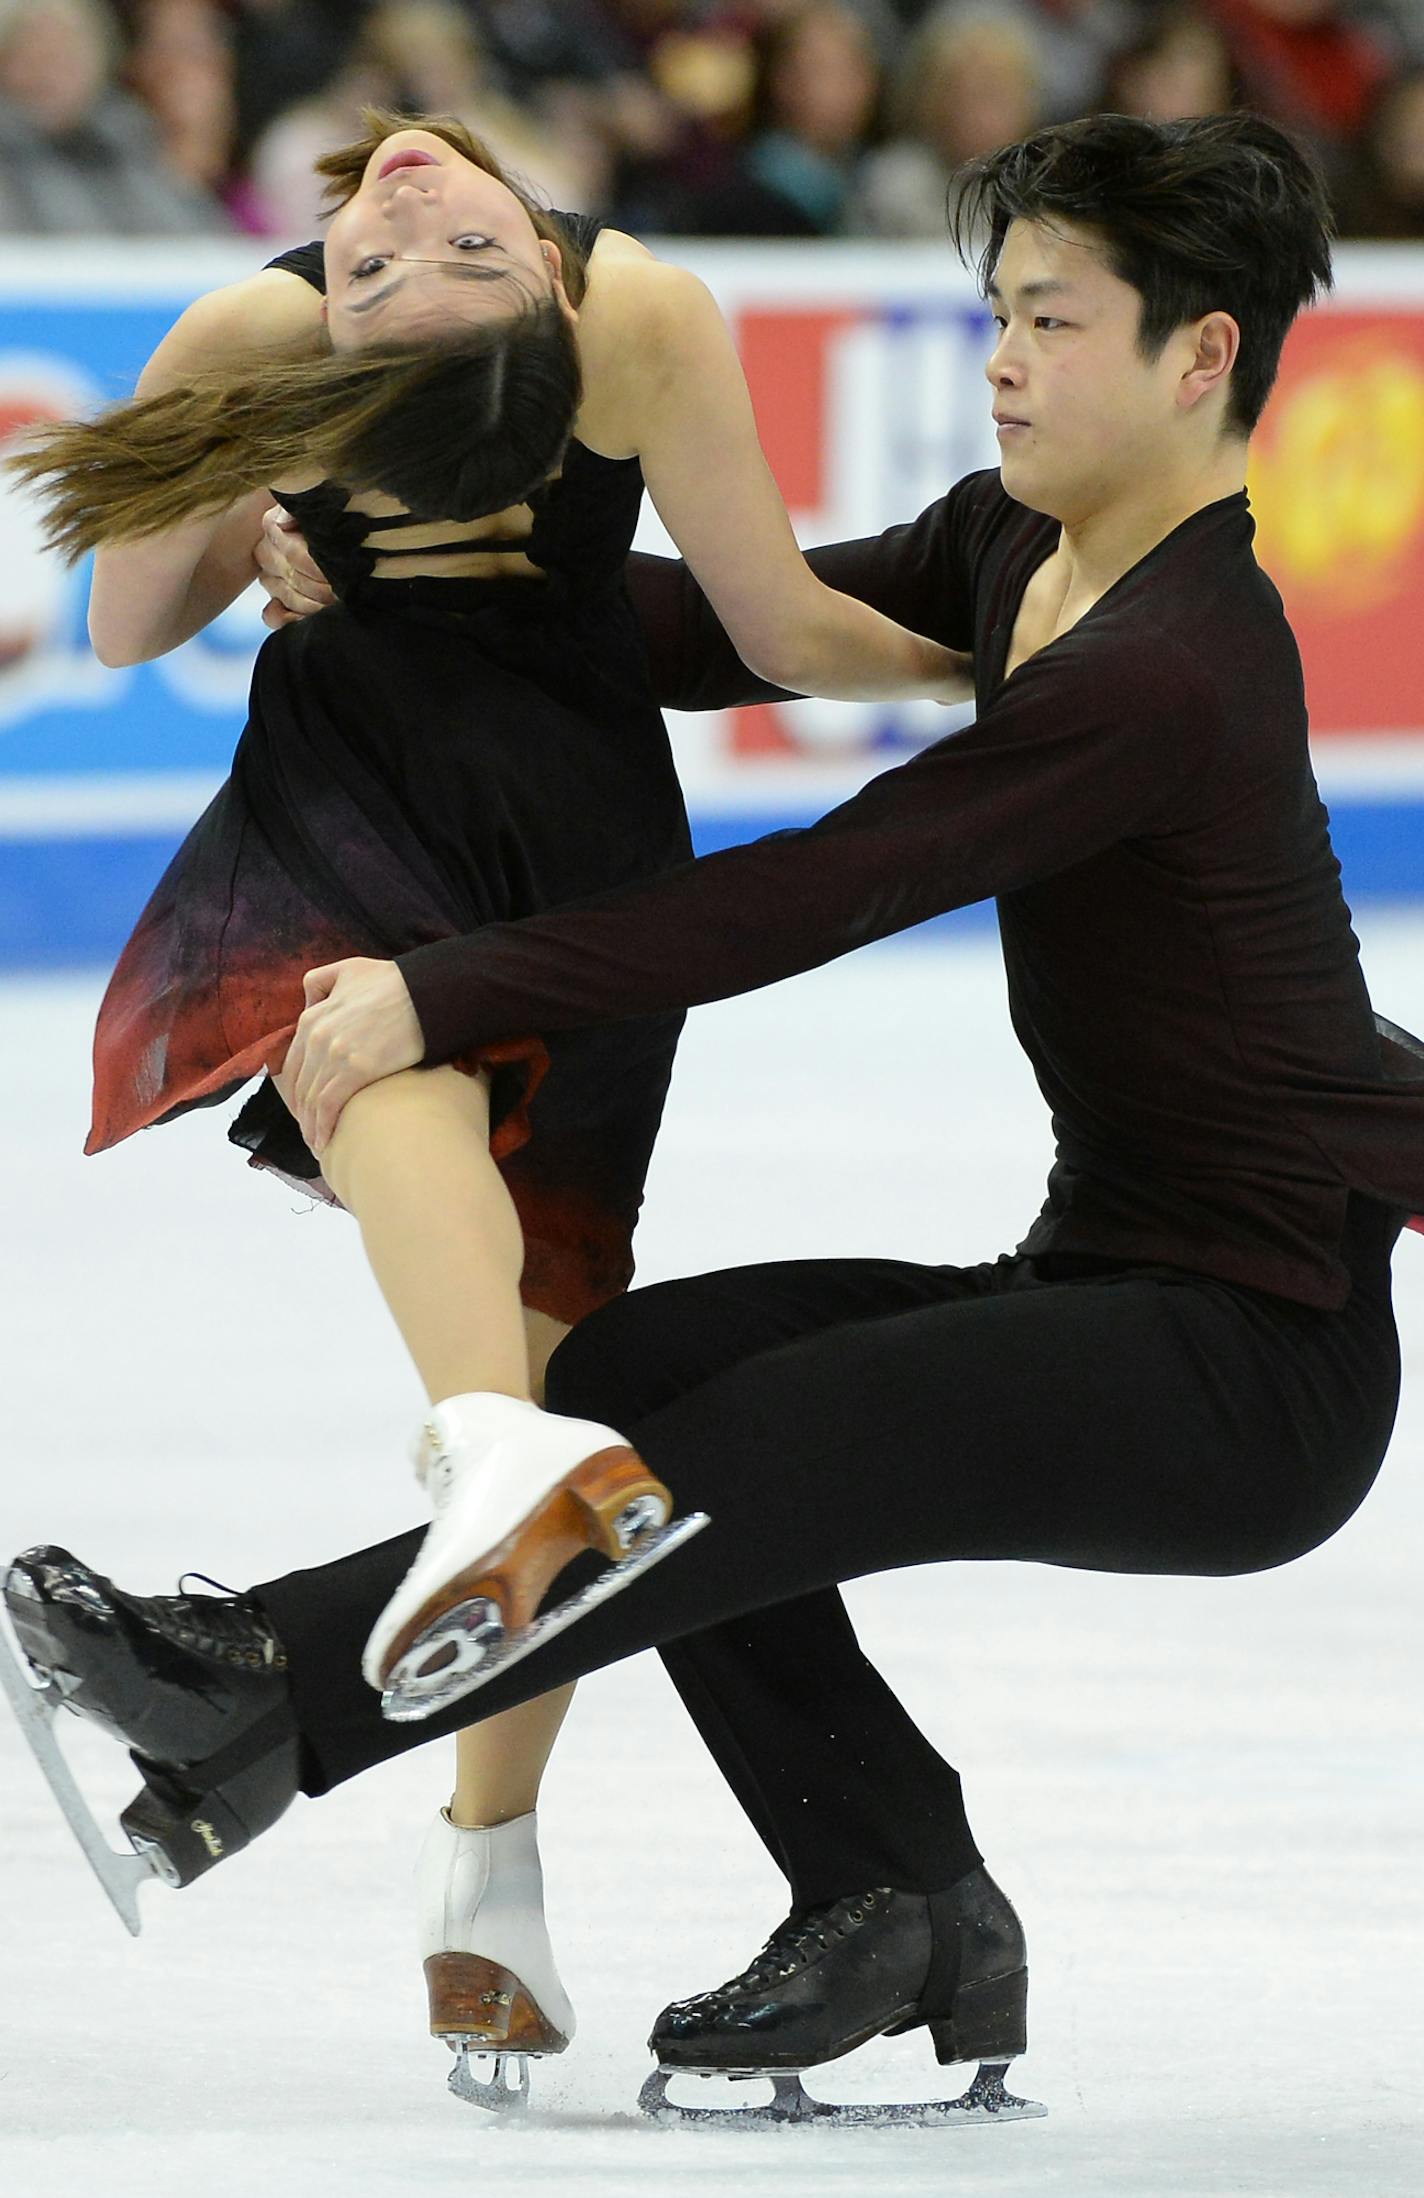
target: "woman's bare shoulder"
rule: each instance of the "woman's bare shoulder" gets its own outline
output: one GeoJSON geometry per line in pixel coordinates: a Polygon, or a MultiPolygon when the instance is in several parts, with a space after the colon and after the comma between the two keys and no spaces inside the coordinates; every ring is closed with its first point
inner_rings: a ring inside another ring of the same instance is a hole
{"type": "Polygon", "coordinates": [[[661,258],[637,240],[617,232],[602,231],[590,257],[585,304],[603,317],[641,323],[675,307],[676,301],[703,285],[685,267],[661,258]]]}
{"type": "Polygon", "coordinates": [[[321,326],[323,301],[319,293],[303,279],[285,270],[262,269],[250,276],[199,296],[189,305],[159,345],[140,382],[141,389],[157,377],[170,382],[186,368],[232,359],[234,352],[279,353],[310,340],[321,326]]]}
{"type": "Polygon", "coordinates": [[[676,335],[705,314],[715,319],[718,312],[705,285],[687,269],[660,259],[629,237],[630,253],[616,253],[600,265],[595,258],[608,232],[597,239],[588,290],[580,312],[579,342],[586,394],[578,428],[579,438],[609,457],[636,454],[647,392],[663,378],[676,335]]]}
{"type": "Polygon", "coordinates": [[[620,353],[626,362],[643,373],[656,373],[662,353],[670,342],[676,343],[690,323],[694,330],[719,319],[719,310],[706,284],[692,271],[640,248],[638,255],[619,256],[604,265],[599,282],[590,283],[585,309],[591,308],[591,334],[620,353]]]}
{"type": "Polygon", "coordinates": [[[578,347],[585,377],[585,400],[578,416],[578,438],[606,457],[635,457],[641,446],[649,400],[670,374],[685,374],[700,342],[721,328],[721,315],[707,285],[688,270],[637,245],[634,253],[615,255],[599,269],[578,315],[578,347]]]}
{"type": "Polygon", "coordinates": [[[308,334],[322,322],[324,298],[309,282],[288,270],[264,268],[236,282],[207,293],[196,301],[194,309],[205,332],[244,334],[246,346],[280,345],[296,335],[308,334]]]}
{"type": "Polygon", "coordinates": [[[656,262],[656,257],[645,244],[628,233],[609,227],[603,227],[597,235],[589,259],[590,270],[596,267],[601,268],[615,261],[639,260],[656,262]]]}

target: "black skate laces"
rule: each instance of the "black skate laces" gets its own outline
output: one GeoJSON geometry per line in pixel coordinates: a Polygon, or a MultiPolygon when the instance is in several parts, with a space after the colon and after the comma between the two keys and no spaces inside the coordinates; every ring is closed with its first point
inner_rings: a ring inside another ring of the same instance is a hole
{"type": "Polygon", "coordinates": [[[746,1970],[717,1989],[709,1998],[750,1990],[762,1990],[769,1984],[789,1978],[837,1941],[846,1938],[871,1915],[887,1907],[894,1895],[890,1888],[880,1887],[793,1915],[774,1932],[746,1970]]]}
{"type": "Polygon", "coordinates": [[[185,1573],[179,1581],[180,1593],[172,1597],[143,1598],[126,1595],[125,1600],[150,1628],[177,1646],[239,1669],[285,1672],[287,1655],[274,1630],[253,1604],[225,1589],[214,1595],[193,1597],[180,1592],[190,1577],[217,1589],[221,1585],[197,1573],[185,1573]]]}

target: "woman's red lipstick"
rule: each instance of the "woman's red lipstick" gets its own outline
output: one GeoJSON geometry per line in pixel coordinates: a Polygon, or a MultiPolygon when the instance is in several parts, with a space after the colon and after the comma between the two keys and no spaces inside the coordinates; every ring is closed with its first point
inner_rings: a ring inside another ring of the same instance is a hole
{"type": "Polygon", "coordinates": [[[382,179],[399,169],[407,167],[438,164],[434,156],[425,151],[417,149],[407,149],[392,156],[378,171],[378,179],[382,179]]]}

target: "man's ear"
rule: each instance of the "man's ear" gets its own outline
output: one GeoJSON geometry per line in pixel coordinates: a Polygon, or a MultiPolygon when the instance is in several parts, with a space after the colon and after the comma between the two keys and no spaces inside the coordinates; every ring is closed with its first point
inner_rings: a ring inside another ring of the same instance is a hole
{"type": "Polygon", "coordinates": [[[1182,402],[1193,407],[1211,392],[1223,387],[1239,356],[1241,340],[1239,325],[1228,313],[1214,312],[1203,319],[1196,327],[1193,360],[1181,383],[1182,402]]]}

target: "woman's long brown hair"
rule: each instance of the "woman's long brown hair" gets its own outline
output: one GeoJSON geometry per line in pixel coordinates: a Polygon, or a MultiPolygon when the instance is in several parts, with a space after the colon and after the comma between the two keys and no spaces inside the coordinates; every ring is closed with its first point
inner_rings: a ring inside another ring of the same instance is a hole
{"type": "MultiPolygon", "coordinates": [[[[512,316],[512,321],[472,328],[454,321],[448,333],[416,345],[372,347],[356,354],[335,353],[323,328],[284,351],[235,356],[194,373],[186,387],[116,404],[91,421],[62,422],[32,429],[4,467],[39,493],[47,539],[71,563],[90,548],[160,532],[204,512],[221,510],[259,487],[277,485],[314,471],[356,487],[388,485],[371,471],[370,452],[403,437],[405,423],[451,395],[451,368],[463,355],[475,368],[501,346],[506,328],[527,351],[534,322],[553,345],[564,341],[540,303],[512,316]]],[[[365,136],[317,161],[331,211],[352,197],[377,146],[398,130],[419,127],[435,135],[515,193],[540,237],[557,245],[562,255],[565,288],[574,305],[584,297],[585,258],[566,230],[462,123],[451,117],[407,117],[378,109],[364,109],[365,136]]],[[[559,375],[559,388],[577,402],[577,354],[559,375]]],[[[573,420],[551,423],[553,459],[573,420]]],[[[489,435],[499,423],[477,417],[476,433],[489,435]]],[[[421,449],[429,449],[428,422],[422,420],[421,449]]]]}

